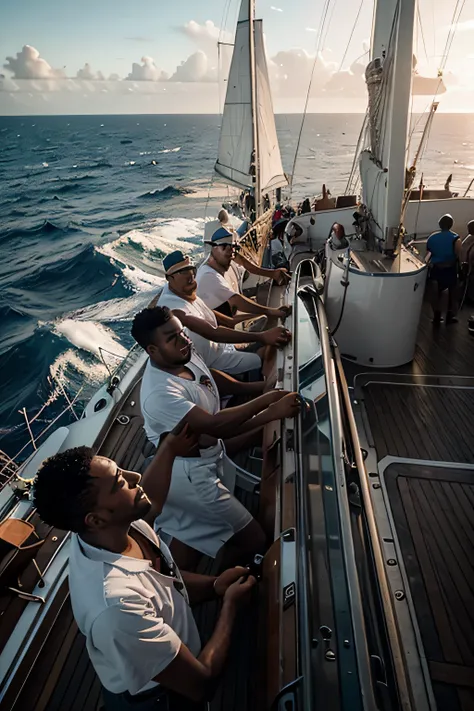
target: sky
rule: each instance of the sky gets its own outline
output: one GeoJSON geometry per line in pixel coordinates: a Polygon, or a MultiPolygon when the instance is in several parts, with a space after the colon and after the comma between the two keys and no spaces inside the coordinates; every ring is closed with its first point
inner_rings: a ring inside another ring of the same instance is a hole
{"type": "MultiPolygon", "coordinates": [[[[172,2],[161,0],[46,0],[4,0],[0,30],[0,114],[98,113],[217,113],[223,101],[225,68],[228,64],[230,49],[223,45],[219,61],[216,41],[232,42],[240,0],[179,0],[172,2]]],[[[363,111],[367,102],[363,74],[367,59],[373,11],[372,0],[257,0],[257,16],[263,18],[267,56],[276,112],[299,112],[303,109],[312,70],[315,66],[309,105],[309,111],[363,111]],[[323,36],[319,31],[326,6],[328,10],[323,36]]],[[[441,98],[440,111],[474,111],[474,0],[465,0],[444,73],[447,90],[441,98]]],[[[418,75],[436,77],[453,20],[456,0],[419,0],[415,47],[418,75]]],[[[416,100],[423,109],[430,97],[425,95],[416,100]]]]}

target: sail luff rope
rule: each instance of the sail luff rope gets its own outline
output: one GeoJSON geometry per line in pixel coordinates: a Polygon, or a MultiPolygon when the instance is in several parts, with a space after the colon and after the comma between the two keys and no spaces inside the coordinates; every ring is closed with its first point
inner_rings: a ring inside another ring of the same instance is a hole
{"type": "Polygon", "coordinates": [[[346,45],[345,51],[339,66],[338,71],[339,72],[341,71],[347,55],[357,25],[361,12],[365,0],[361,0],[356,16],[348,41],[346,45]]]}
{"type": "MultiPolygon", "coordinates": [[[[465,5],[465,0],[457,0],[452,16],[450,25],[450,29],[447,36],[441,62],[438,70],[439,80],[433,96],[426,106],[421,115],[419,116],[412,129],[409,138],[409,142],[411,142],[413,135],[419,124],[430,107],[430,110],[437,97],[439,89],[441,85],[443,72],[446,66],[449,55],[459,22],[462,13],[465,5]]],[[[421,157],[421,162],[424,156],[428,143],[432,126],[430,126],[421,157]]],[[[427,120],[431,117],[429,113],[427,120]]],[[[421,25],[421,16],[420,18],[420,27],[421,25]]],[[[434,23],[434,14],[433,21],[434,23]]]]}
{"type": "Polygon", "coordinates": [[[331,3],[331,0],[325,0],[325,2],[316,44],[316,51],[307,92],[306,95],[302,119],[299,132],[291,174],[290,191],[290,197],[292,194],[293,190],[295,169],[304,126],[309,100],[315,70],[321,49],[322,43],[322,38],[329,7],[331,3]]]}

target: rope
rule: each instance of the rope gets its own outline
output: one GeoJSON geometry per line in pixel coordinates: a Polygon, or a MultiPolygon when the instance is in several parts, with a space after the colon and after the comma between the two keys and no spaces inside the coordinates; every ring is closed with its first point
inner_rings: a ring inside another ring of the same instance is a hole
{"type": "Polygon", "coordinates": [[[429,59],[428,56],[425,39],[423,27],[420,10],[419,4],[417,2],[417,13],[421,36],[425,54],[427,60],[429,59]]]}
{"type": "Polygon", "coordinates": [[[311,73],[310,80],[305,100],[303,115],[300,127],[291,174],[291,178],[290,197],[292,194],[296,164],[300,145],[305,121],[310,95],[315,70],[321,49],[323,32],[331,0],[325,0],[325,3],[321,20],[316,46],[316,51],[311,73]]]}
{"type": "Polygon", "coordinates": [[[340,72],[344,63],[355,31],[361,12],[363,5],[365,0],[361,0],[357,13],[349,38],[346,48],[339,67],[338,72],[340,72]]]}

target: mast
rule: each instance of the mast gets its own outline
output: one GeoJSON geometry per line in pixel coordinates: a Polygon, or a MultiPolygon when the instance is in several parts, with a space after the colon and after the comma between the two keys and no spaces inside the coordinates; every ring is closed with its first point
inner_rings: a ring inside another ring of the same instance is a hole
{"type": "Polygon", "coordinates": [[[390,115],[388,139],[387,187],[384,221],[383,225],[385,234],[385,251],[393,250],[397,237],[401,219],[402,203],[405,189],[406,153],[409,122],[413,69],[413,47],[416,0],[398,0],[398,18],[393,61],[393,77],[390,106],[390,115]]]}
{"type": "Polygon", "coordinates": [[[376,4],[371,51],[371,60],[366,71],[369,93],[369,110],[371,129],[371,149],[362,152],[360,160],[361,176],[364,188],[364,199],[374,218],[372,228],[373,234],[382,241],[385,252],[392,252],[396,244],[400,227],[406,179],[406,157],[413,70],[413,46],[416,0],[378,0],[376,4]]]}
{"type": "Polygon", "coordinates": [[[249,51],[251,90],[251,109],[252,123],[253,149],[252,153],[254,166],[254,194],[256,219],[260,216],[261,195],[260,182],[260,158],[259,149],[258,114],[256,73],[255,50],[255,0],[248,0],[249,26],[249,51]]]}

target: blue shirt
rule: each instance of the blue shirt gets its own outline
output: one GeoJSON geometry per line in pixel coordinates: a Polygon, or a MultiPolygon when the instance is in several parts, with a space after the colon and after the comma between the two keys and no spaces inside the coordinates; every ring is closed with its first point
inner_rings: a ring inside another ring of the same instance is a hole
{"type": "Polygon", "coordinates": [[[454,244],[459,236],[455,233],[449,230],[443,230],[431,234],[427,241],[427,251],[429,251],[431,255],[431,263],[435,264],[444,263],[456,263],[456,257],[454,249],[454,244]]]}

